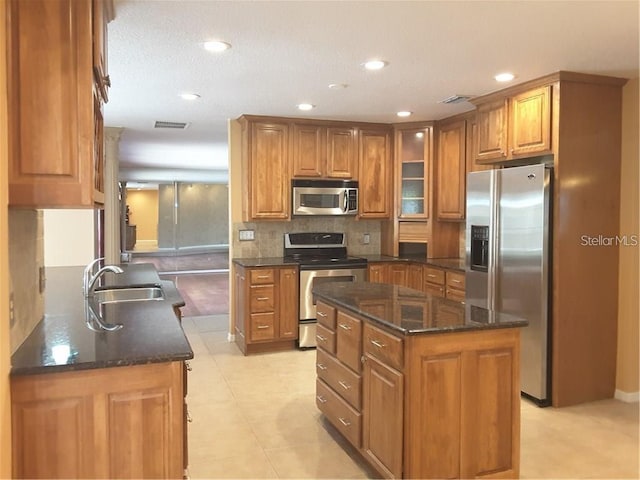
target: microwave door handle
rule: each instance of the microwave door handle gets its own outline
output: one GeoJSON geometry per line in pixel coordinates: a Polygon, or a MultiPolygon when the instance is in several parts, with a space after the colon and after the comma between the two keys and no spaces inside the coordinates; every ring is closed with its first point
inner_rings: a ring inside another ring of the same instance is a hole
{"type": "Polygon", "coordinates": [[[348,209],[349,197],[349,193],[348,189],[345,189],[344,192],[343,211],[345,213],[347,213],[348,209]]]}

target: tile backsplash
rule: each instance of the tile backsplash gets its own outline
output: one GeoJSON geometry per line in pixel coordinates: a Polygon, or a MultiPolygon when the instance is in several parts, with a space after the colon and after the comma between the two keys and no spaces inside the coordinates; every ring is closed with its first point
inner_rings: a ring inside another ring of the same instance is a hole
{"type": "Polygon", "coordinates": [[[295,232],[345,232],[347,240],[347,250],[350,255],[357,255],[376,254],[380,253],[381,233],[381,222],[376,220],[357,220],[351,217],[319,217],[297,218],[287,222],[267,222],[233,223],[230,257],[237,258],[279,257],[283,255],[284,241],[284,234],[295,232]],[[239,230],[254,230],[254,241],[239,241],[239,230]],[[369,244],[364,244],[364,233],[369,234],[369,244]]]}
{"type": "Polygon", "coordinates": [[[9,209],[9,264],[11,287],[10,295],[13,299],[13,318],[10,328],[10,341],[12,354],[19,347],[44,315],[44,293],[40,291],[40,271],[44,266],[44,236],[42,211],[33,210],[9,209]]]}

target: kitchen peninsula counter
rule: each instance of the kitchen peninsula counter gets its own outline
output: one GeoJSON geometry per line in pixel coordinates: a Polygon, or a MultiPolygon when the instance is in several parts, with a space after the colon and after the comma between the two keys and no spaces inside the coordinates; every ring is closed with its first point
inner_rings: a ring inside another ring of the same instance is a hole
{"type": "Polygon", "coordinates": [[[95,332],[86,327],[85,299],[82,292],[82,267],[56,267],[47,270],[47,286],[44,317],[12,356],[11,376],[26,375],[186,360],[193,358],[193,352],[172,307],[184,306],[184,301],[173,284],[161,281],[152,264],[130,264],[122,266],[124,273],[118,274],[106,273],[105,286],[127,286],[158,285],[163,287],[164,299],[160,300],[129,302],[104,305],[104,321],[113,324],[121,323],[124,327],[114,332],[95,332]]]}
{"type": "Polygon", "coordinates": [[[369,263],[393,263],[397,262],[402,263],[407,263],[412,262],[435,267],[463,272],[465,271],[465,262],[464,258],[426,258],[422,256],[417,256],[413,255],[409,256],[400,256],[396,257],[386,255],[378,254],[376,255],[362,255],[362,257],[367,259],[369,263]]]}
{"type": "Polygon", "coordinates": [[[316,405],[324,416],[383,478],[518,478],[520,454],[520,327],[528,325],[525,320],[398,286],[365,282],[320,284],[313,289],[317,307],[317,320],[316,405]]]}

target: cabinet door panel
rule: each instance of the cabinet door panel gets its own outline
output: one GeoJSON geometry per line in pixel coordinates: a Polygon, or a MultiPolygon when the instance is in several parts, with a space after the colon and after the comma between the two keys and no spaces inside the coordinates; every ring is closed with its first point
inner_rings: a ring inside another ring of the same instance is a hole
{"type": "Polygon", "coordinates": [[[359,160],[358,174],[359,182],[359,214],[361,218],[389,218],[391,210],[390,201],[391,177],[389,136],[387,132],[361,130],[360,135],[359,160]]]}
{"type": "Polygon", "coordinates": [[[364,368],[363,383],[363,411],[364,415],[363,430],[363,448],[367,457],[383,471],[388,478],[402,478],[403,447],[403,425],[404,411],[403,407],[404,391],[404,378],[402,374],[377,361],[367,353],[364,368]]]}
{"type": "Polygon", "coordinates": [[[356,131],[352,128],[342,128],[328,127],[327,131],[326,176],[333,178],[356,178],[357,156],[356,131]]]}
{"type": "Polygon", "coordinates": [[[290,188],[288,150],[288,124],[279,124],[251,123],[250,177],[251,187],[250,199],[252,219],[288,219],[290,210],[290,188]]]}
{"type": "Polygon", "coordinates": [[[297,270],[293,268],[282,268],[279,273],[279,306],[279,337],[285,339],[294,339],[298,337],[298,277],[297,270]]]}
{"type": "Polygon", "coordinates": [[[507,158],[507,129],[508,101],[504,99],[478,106],[477,113],[477,143],[476,160],[483,161],[507,158]]]}
{"type": "Polygon", "coordinates": [[[380,263],[378,264],[368,264],[368,281],[372,283],[388,283],[388,274],[389,264],[380,263]]]}
{"type": "Polygon", "coordinates": [[[293,142],[293,177],[321,177],[323,174],[323,168],[325,153],[325,140],[324,135],[325,129],[319,126],[294,124],[292,132],[293,142]]]}
{"type": "Polygon", "coordinates": [[[437,219],[442,220],[463,220],[465,215],[466,161],[466,124],[464,120],[439,127],[438,143],[437,174],[437,219]]]}
{"type": "Polygon", "coordinates": [[[551,86],[541,88],[514,96],[511,100],[510,129],[510,135],[509,142],[511,155],[526,155],[534,153],[551,152],[551,86]]]}
{"type": "Polygon", "coordinates": [[[390,264],[390,275],[391,279],[390,283],[394,285],[403,286],[408,286],[408,265],[404,264],[390,264]]]}

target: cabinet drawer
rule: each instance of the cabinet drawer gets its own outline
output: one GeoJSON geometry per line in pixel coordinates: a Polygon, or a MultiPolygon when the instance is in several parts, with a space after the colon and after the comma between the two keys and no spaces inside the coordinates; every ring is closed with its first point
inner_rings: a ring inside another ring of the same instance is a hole
{"type": "Polygon", "coordinates": [[[336,326],[336,355],[339,360],[356,372],[361,372],[361,363],[362,341],[361,336],[362,328],[361,321],[340,311],[337,313],[336,326]]]}
{"type": "Polygon", "coordinates": [[[254,286],[250,287],[250,309],[252,313],[274,311],[275,303],[275,294],[273,285],[267,285],[261,286],[254,286]]]}
{"type": "Polygon", "coordinates": [[[445,271],[429,267],[425,267],[424,272],[424,278],[425,282],[443,285],[445,284],[445,271]]]}
{"type": "Polygon", "coordinates": [[[270,340],[275,338],[275,313],[271,312],[266,313],[252,313],[250,316],[250,340],[253,341],[270,340]]]}
{"type": "Polygon", "coordinates": [[[363,352],[368,353],[372,356],[378,358],[381,362],[399,370],[403,369],[403,340],[387,333],[369,324],[365,324],[363,328],[363,352]]]}
{"type": "Polygon", "coordinates": [[[250,271],[250,281],[252,285],[273,284],[275,280],[275,273],[274,269],[254,269],[250,271]]]}
{"type": "Polygon", "coordinates": [[[327,328],[320,324],[316,325],[316,338],[317,346],[320,347],[333,354],[335,354],[336,347],[335,332],[327,328]]]}
{"type": "Polygon", "coordinates": [[[465,291],[465,274],[460,272],[446,271],[446,287],[465,291]]]}
{"type": "Polygon", "coordinates": [[[322,380],[316,379],[316,404],[319,409],[326,417],[349,441],[355,448],[360,448],[361,444],[361,414],[351,407],[328,387],[322,380]]]}
{"type": "Polygon", "coordinates": [[[464,302],[466,296],[464,291],[453,288],[451,288],[447,287],[446,292],[446,298],[449,299],[460,302],[464,302]]]}
{"type": "Polygon", "coordinates": [[[318,324],[322,325],[331,330],[335,331],[336,325],[336,309],[320,301],[318,301],[316,305],[316,316],[318,324]]]}
{"type": "Polygon", "coordinates": [[[343,365],[337,359],[318,348],[317,353],[316,372],[319,377],[352,406],[358,410],[361,408],[361,377],[343,365]]]}

